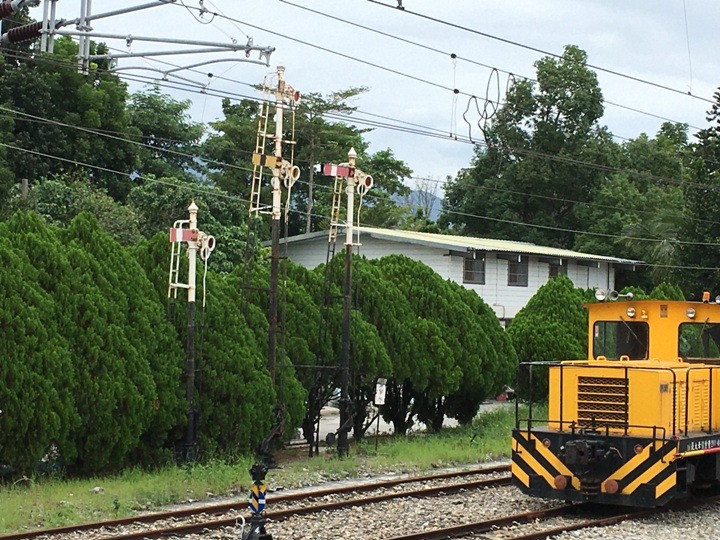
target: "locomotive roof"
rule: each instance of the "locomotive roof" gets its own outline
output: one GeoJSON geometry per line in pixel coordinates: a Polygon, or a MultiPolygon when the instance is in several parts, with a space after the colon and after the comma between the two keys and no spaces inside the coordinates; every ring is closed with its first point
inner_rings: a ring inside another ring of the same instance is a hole
{"type": "Polygon", "coordinates": [[[686,322],[720,322],[720,303],[713,302],[680,300],[634,299],[621,299],[614,301],[607,301],[585,304],[585,308],[588,309],[591,320],[616,320],[620,318],[627,321],[632,320],[646,320],[650,322],[664,319],[675,320],[679,323],[686,322]]]}

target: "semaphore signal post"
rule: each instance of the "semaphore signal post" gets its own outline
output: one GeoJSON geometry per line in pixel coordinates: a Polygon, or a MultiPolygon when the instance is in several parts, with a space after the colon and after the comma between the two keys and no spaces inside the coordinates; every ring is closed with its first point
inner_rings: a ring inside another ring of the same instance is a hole
{"type": "Polygon", "coordinates": [[[352,147],[348,154],[348,162],[339,165],[325,164],[322,170],[323,174],[335,177],[335,182],[329,238],[330,243],[334,243],[337,237],[337,228],[339,224],[339,211],[341,203],[342,183],[346,184],[345,191],[347,202],[346,218],[345,265],[343,304],[343,323],[342,354],[340,366],[341,380],[340,413],[340,424],[337,441],[337,452],[340,457],[346,457],[349,451],[348,436],[352,419],[350,408],[349,389],[351,297],[352,254],[353,250],[354,219],[355,195],[356,189],[361,198],[373,185],[373,177],[356,168],[357,153],[352,147]]]}
{"type": "Polygon", "coordinates": [[[197,259],[199,253],[200,257],[205,263],[205,271],[207,271],[207,261],[215,246],[215,238],[199,230],[197,219],[198,207],[193,200],[188,209],[189,213],[189,220],[177,220],[170,230],[169,238],[172,245],[168,289],[168,298],[177,298],[178,289],[187,289],[187,334],[185,376],[186,380],[186,396],[188,409],[186,430],[183,447],[183,458],[187,461],[195,461],[197,446],[197,421],[198,412],[195,402],[194,394],[195,378],[195,318],[197,259]],[[188,279],[187,283],[180,282],[180,269],[181,254],[183,245],[187,246],[188,272],[188,279]]]}

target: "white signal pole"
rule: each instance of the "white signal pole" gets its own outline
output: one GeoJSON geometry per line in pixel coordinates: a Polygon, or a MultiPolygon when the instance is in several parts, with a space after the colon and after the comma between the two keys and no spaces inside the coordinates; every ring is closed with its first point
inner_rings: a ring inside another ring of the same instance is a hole
{"type": "Polygon", "coordinates": [[[348,153],[348,171],[346,191],[347,199],[347,214],[345,252],[345,271],[343,305],[343,342],[341,369],[340,426],[338,434],[337,450],[339,457],[346,457],[349,451],[348,434],[350,427],[351,416],[349,392],[350,365],[351,295],[352,262],[354,221],[354,197],[356,186],[359,193],[364,194],[373,184],[373,178],[356,168],[357,153],[353,147],[348,153]]]}

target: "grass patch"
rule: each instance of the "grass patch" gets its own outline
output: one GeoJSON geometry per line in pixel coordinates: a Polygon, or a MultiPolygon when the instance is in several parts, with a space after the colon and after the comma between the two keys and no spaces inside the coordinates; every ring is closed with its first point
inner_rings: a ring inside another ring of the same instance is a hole
{"type": "MultiPolygon", "coordinates": [[[[115,476],[78,480],[43,478],[11,486],[0,487],[0,534],[132,516],[144,511],[153,511],[172,504],[211,499],[220,496],[245,496],[251,483],[248,471],[254,460],[248,457],[229,462],[216,460],[187,467],[171,467],[150,472],[132,469],[115,476]]],[[[470,465],[509,457],[510,448],[510,432],[514,424],[514,406],[510,405],[480,414],[470,426],[445,429],[440,434],[412,433],[405,437],[386,437],[376,443],[371,437],[352,445],[350,458],[340,460],[330,452],[314,458],[281,462],[281,468],[269,472],[267,478],[270,488],[288,488],[350,478],[360,478],[374,474],[412,472],[462,465],[470,465]]]]}

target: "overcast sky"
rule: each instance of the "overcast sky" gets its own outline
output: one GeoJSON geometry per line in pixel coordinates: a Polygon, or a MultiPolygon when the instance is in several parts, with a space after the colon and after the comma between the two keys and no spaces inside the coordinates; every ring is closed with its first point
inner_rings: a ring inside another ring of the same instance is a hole
{"type": "MultiPolygon", "coordinates": [[[[705,114],[711,104],[713,93],[720,84],[719,35],[720,3],[716,0],[640,0],[633,2],[614,0],[402,0],[405,11],[362,0],[179,0],[172,4],[93,22],[94,31],[127,35],[244,43],[252,36],[255,44],[276,47],[269,67],[244,63],[225,63],[199,68],[215,75],[208,86],[211,92],[261,96],[247,85],[260,83],[277,65],[284,65],[286,81],[301,92],[326,93],[355,86],[367,86],[370,90],[353,103],[364,113],[392,119],[370,118],[394,124],[405,122],[412,129],[480,138],[476,124],[471,133],[463,118],[471,94],[484,99],[490,86],[490,100],[502,99],[509,71],[519,77],[535,77],[534,63],[544,54],[414,15],[419,14],[543,51],[560,54],[566,44],[576,44],[588,53],[589,64],[680,91],[675,92],[598,70],[597,75],[607,104],[602,122],[618,137],[633,138],[644,132],[654,136],[664,118],[702,128],[706,126],[705,114]],[[308,9],[423,45],[407,43],[312,12],[308,9]],[[198,21],[198,10],[183,7],[207,9],[242,22],[206,15],[198,21]],[[501,93],[498,97],[498,79],[493,79],[491,67],[498,68],[501,93]]],[[[379,128],[367,135],[372,153],[389,147],[421,177],[446,178],[470,163],[472,144],[379,128]]],[[[165,90],[178,99],[192,99],[192,119],[205,123],[221,117],[220,98],[188,91],[165,90]]],[[[147,3],[153,0],[93,0],[94,14],[147,3]]],[[[185,65],[212,58],[245,57],[241,52],[217,55],[161,57],[164,61],[185,65]]],[[[57,0],[58,17],[72,19],[80,15],[80,0],[57,0]]],[[[134,42],[130,50],[137,54],[168,46],[134,42]]],[[[119,60],[119,67],[159,65],[138,58],[119,60]]],[[[148,71],[122,71],[123,76],[160,77],[148,71]]],[[[127,52],[125,41],[95,38],[127,52]]],[[[207,75],[185,73],[188,78],[207,84],[207,75]]],[[[131,91],[142,89],[141,83],[131,82],[131,91]]],[[[399,0],[377,0],[396,7],[399,0]]],[[[31,14],[40,19],[43,11],[35,8],[31,14]]],[[[468,117],[477,122],[477,112],[468,117]]]]}

